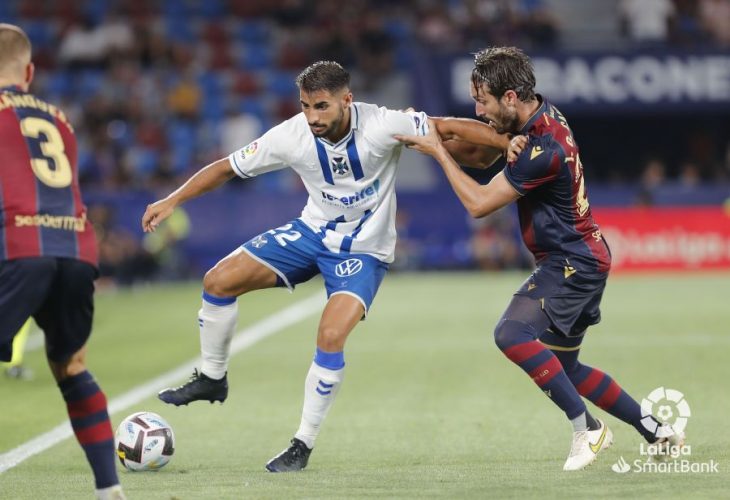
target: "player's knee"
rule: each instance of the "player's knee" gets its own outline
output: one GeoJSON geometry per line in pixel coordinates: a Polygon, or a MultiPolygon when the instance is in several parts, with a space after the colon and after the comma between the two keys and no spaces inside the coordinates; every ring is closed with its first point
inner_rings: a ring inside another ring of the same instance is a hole
{"type": "Polygon", "coordinates": [[[527,342],[534,340],[534,335],[531,335],[530,330],[532,329],[529,324],[509,319],[503,319],[496,325],[494,332],[494,340],[499,349],[503,351],[516,344],[527,342]]]}
{"type": "Polygon", "coordinates": [[[562,351],[552,350],[553,353],[560,362],[565,372],[572,381],[573,377],[577,376],[580,370],[583,365],[577,360],[577,353],[570,351],[562,351]]]}
{"type": "Polygon", "coordinates": [[[338,352],[343,350],[347,334],[340,328],[329,326],[324,326],[319,328],[317,343],[319,348],[327,352],[338,352]]]}
{"type": "Polygon", "coordinates": [[[227,297],[239,294],[234,294],[232,289],[226,284],[224,273],[222,273],[219,266],[215,266],[206,273],[203,280],[203,287],[205,292],[216,297],[227,297]]]}
{"type": "Polygon", "coordinates": [[[58,382],[77,375],[86,371],[85,358],[85,348],[82,348],[67,359],[63,361],[53,361],[49,359],[49,364],[54,377],[58,382]]]}

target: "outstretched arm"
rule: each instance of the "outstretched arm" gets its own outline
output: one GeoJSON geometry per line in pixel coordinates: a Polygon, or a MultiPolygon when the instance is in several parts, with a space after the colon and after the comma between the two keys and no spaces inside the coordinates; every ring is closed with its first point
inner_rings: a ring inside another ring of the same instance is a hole
{"type": "Polygon", "coordinates": [[[444,146],[456,161],[460,164],[477,168],[488,168],[506,151],[509,145],[509,135],[497,133],[495,129],[485,123],[473,119],[449,117],[447,118],[434,118],[433,122],[440,136],[444,142],[444,146]]]}
{"type": "Polygon", "coordinates": [[[452,187],[467,210],[473,217],[477,218],[485,216],[518,199],[520,195],[505,178],[502,172],[498,174],[486,185],[481,185],[465,173],[454,160],[444,146],[434,126],[429,122],[430,131],[426,136],[395,136],[408,147],[432,156],[437,160],[443,169],[452,187]]]}
{"type": "Polygon", "coordinates": [[[173,210],[178,206],[191,199],[195,198],[220,186],[235,176],[230,164],[228,158],[223,158],[201,169],[176,190],[165,198],[149,205],[142,218],[142,227],[145,232],[153,232],[160,223],[172,214],[173,210]]]}
{"type": "Polygon", "coordinates": [[[494,164],[503,154],[498,150],[487,146],[480,146],[467,142],[454,139],[443,140],[443,145],[459,165],[475,168],[484,169],[488,168],[494,164]]]}

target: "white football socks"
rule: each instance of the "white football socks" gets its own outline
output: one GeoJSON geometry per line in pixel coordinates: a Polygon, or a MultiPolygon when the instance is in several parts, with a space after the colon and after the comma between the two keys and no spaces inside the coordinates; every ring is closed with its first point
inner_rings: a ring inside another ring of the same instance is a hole
{"type": "Polygon", "coordinates": [[[202,307],[199,312],[200,340],[202,361],[201,372],[212,379],[220,379],[224,377],[227,371],[230,352],[230,343],[237,323],[238,307],[235,298],[232,303],[217,305],[212,303],[204,298],[202,302],[202,307]]]}
{"type": "Polygon", "coordinates": [[[344,367],[337,370],[327,369],[313,362],[305,379],[304,402],[301,422],[295,437],[305,443],[309,449],[313,448],[322,423],[333,403],[344,377],[344,367]]]}

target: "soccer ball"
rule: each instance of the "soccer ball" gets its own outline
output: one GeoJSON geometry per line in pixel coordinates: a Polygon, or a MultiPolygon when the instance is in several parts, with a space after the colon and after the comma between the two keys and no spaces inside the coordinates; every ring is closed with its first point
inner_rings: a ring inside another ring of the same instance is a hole
{"type": "Polygon", "coordinates": [[[139,412],[128,416],[121,423],[117,429],[115,437],[115,450],[123,466],[131,471],[143,471],[156,470],[167,464],[170,460],[175,448],[175,442],[173,430],[163,418],[153,412],[139,412]]]}

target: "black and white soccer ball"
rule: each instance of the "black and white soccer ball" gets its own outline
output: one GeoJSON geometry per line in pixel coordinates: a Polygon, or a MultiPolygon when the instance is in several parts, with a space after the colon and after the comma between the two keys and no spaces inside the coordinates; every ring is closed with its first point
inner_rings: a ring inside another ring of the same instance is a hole
{"type": "Polygon", "coordinates": [[[148,412],[139,412],[128,416],[122,421],[117,429],[115,437],[115,447],[117,455],[125,468],[131,471],[147,471],[160,469],[170,461],[175,449],[175,440],[173,431],[168,422],[156,413],[148,412]]]}

